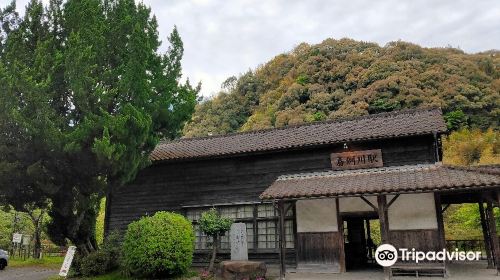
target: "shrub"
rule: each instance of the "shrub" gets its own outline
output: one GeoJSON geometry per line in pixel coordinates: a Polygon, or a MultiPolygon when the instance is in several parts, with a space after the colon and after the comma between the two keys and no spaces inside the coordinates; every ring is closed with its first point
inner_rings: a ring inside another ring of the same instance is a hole
{"type": "Polygon", "coordinates": [[[84,257],[76,258],[76,262],[74,263],[75,271],[75,275],[92,276],[101,275],[114,270],[119,267],[119,261],[121,253],[119,241],[119,236],[117,233],[113,233],[108,236],[99,250],[95,251],[84,257]]]}
{"type": "Polygon", "coordinates": [[[219,236],[223,236],[230,228],[233,222],[231,219],[221,216],[214,207],[208,211],[203,212],[199,221],[199,225],[202,231],[208,236],[212,237],[212,254],[208,270],[211,272],[213,272],[215,260],[217,254],[218,248],[218,242],[219,236]]]}
{"type": "Polygon", "coordinates": [[[157,278],[174,276],[184,274],[192,264],[194,248],[194,236],[192,224],[181,215],[168,212],[157,212],[154,216],[141,218],[141,219],[130,224],[125,235],[122,248],[123,255],[122,260],[122,264],[124,271],[128,274],[141,277],[157,278]]]}

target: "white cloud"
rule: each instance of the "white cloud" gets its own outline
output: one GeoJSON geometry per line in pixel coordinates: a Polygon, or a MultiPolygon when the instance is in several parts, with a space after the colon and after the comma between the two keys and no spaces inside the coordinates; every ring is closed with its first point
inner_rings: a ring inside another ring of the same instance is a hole
{"type": "MultiPolygon", "coordinates": [[[[160,35],[164,42],[175,24],[184,40],[185,52],[183,63],[184,75],[194,82],[203,81],[202,94],[208,96],[218,91],[222,82],[231,75],[236,75],[265,62],[280,53],[288,51],[301,42],[317,43],[329,37],[336,38],[348,37],[358,40],[377,42],[382,45],[399,39],[430,47],[442,47],[450,45],[471,52],[500,48],[500,1],[494,0],[473,1],[467,0],[418,0],[410,1],[388,0],[381,1],[359,0],[339,0],[335,1],[319,0],[306,1],[292,0],[268,0],[264,1],[244,0],[225,1],[221,0],[143,0],[146,4],[151,6],[159,21],[160,35]]],[[[0,0],[0,6],[7,4],[11,0],[0,0]]],[[[19,6],[23,7],[28,0],[23,0],[19,6]]]]}

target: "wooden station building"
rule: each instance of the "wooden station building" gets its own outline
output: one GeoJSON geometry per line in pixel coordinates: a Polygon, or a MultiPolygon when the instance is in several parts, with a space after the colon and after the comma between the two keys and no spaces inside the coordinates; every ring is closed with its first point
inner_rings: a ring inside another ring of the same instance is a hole
{"type": "MultiPolygon", "coordinates": [[[[250,260],[259,260],[280,265],[281,270],[289,269],[340,272],[365,266],[371,257],[373,247],[369,234],[370,220],[379,220],[382,242],[405,248],[415,248],[423,251],[443,249],[445,245],[442,213],[447,205],[457,203],[479,203],[490,264],[500,264],[500,252],[492,208],[498,204],[500,184],[500,169],[495,166],[468,168],[451,167],[441,164],[442,157],[440,136],[447,131],[440,108],[402,111],[274,129],[180,140],[160,143],[151,155],[152,165],[139,173],[134,181],[127,186],[112,191],[107,200],[106,232],[125,230],[129,223],[141,217],[162,210],[180,212],[193,221],[196,233],[196,262],[206,262],[208,250],[207,239],[196,225],[201,213],[214,206],[224,215],[246,224],[250,260]]],[[[222,257],[229,258],[229,241],[227,235],[221,239],[222,257]]]]}

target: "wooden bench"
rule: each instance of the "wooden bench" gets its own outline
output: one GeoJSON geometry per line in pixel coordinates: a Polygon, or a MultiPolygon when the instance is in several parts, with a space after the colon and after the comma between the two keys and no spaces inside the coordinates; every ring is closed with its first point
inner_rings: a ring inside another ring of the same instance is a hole
{"type": "Polygon", "coordinates": [[[446,271],[446,267],[444,262],[422,263],[405,263],[399,262],[390,267],[390,277],[397,276],[416,276],[417,278],[421,276],[431,276],[447,277],[446,271]]]}

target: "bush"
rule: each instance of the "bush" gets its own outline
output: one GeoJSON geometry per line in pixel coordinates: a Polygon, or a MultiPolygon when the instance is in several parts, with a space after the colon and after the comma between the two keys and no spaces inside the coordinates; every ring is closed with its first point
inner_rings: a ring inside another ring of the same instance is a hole
{"type": "Polygon", "coordinates": [[[194,236],[192,224],[181,215],[168,212],[157,212],[153,217],[144,217],[139,220],[129,224],[123,243],[122,250],[123,254],[122,261],[122,267],[127,274],[141,277],[154,278],[169,277],[184,274],[192,264],[194,248],[194,236]]]}
{"type": "Polygon", "coordinates": [[[79,263],[80,267],[80,274],[87,277],[91,276],[95,276],[104,274],[110,270],[107,269],[108,263],[111,263],[110,257],[111,256],[100,250],[88,254],[86,257],[81,258],[79,263]]]}
{"type": "Polygon", "coordinates": [[[119,267],[119,261],[121,253],[119,241],[119,236],[117,233],[113,233],[108,236],[99,250],[95,251],[84,257],[76,258],[73,266],[75,271],[74,272],[75,275],[81,275],[86,277],[100,275],[113,271],[119,267]]]}

